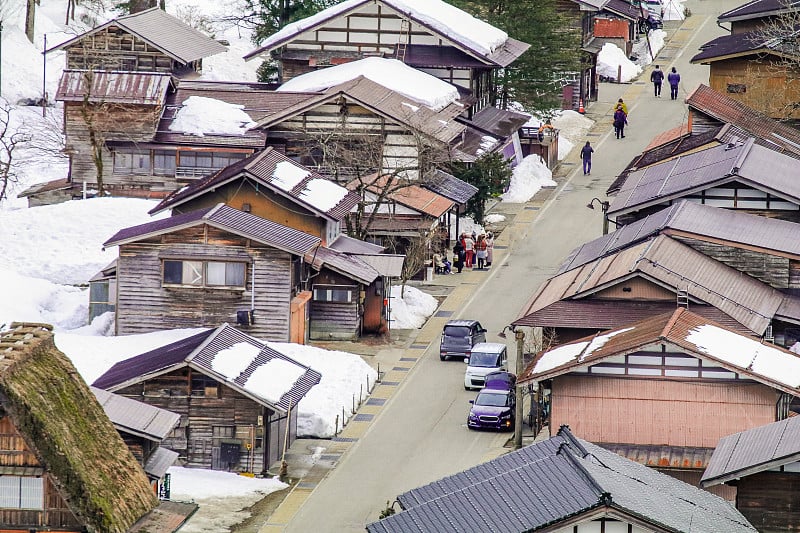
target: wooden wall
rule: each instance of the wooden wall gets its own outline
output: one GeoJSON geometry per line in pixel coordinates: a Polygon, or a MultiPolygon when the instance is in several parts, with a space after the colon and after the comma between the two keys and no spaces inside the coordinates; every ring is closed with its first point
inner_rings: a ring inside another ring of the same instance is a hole
{"type": "Polygon", "coordinates": [[[236,311],[250,309],[252,263],[247,263],[246,290],[208,289],[197,287],[162,287],[162,257],[191,259],[200,257],[206,260],[253,260],[255,267],[255,323],[250,326],[236,326],[249,334],[265,340],[287,342],[289,337],[290,301],[292,297],[292,256],[288,253],[254,243],[214,228],[198,226],[145,241],[121,245],[118,266],[117,335],[149,332],[163,329],[197,327],[215,327],[224,322],[236,324],[236,311]]]}
{"type": "Polygon", "coordinates": [[[776,417],[775,407],[778,396],[774,390],[758,383],[702,380],[686,381],[638,378],[566,375],[555,378],[552,385],[551,428],[567,423],[574,433],[591,442],[703,447],[714,448],[721,437],[747,429],[774,422],[776,417]]]}
{"type": "Polygon", "coordinates": [[[788,67],[779,64],[777,58],[764,57],[759,59],[754,57],[737,58],[715,61],[710,64],[709,84],[711,88],[769,116],[776,119],[800,119],[800,111],[793,109],[794,104],[800,99],[800,71],[796,66],[788,67]]]}
{"type": "Polygon", "coordinates": [[[322,285],[334,285],[344,287],[352,287],[353,299],[350,303],[318,301],[312,298],[309,311],[309,337],[316,340],[331,339],[356,339],[360,334],[362,319],[362,306],[360,302],[360,291],[364,286],[355,281],[340,274],[325,269],[313,279],[312,294],[313,296],[313,288],[322,285]]]}
{"type": "Polygon", "coordinates": [[[769,533],[800,532],[800,473],[794,472],[774,472],[768,471],[758,473],[741,478],[738,482],[737,489],[736,507],[760,533],[769,533]]]}
{"type": "Polygon", "coordinates": [[[592,298],[601,299],[607,298],[614,299],[637,300],[662,301],[666,300],[671,301],[676,301],[676,293],[668,289],[647,280],[637,277],[620,282],[613,286],[593,294],[592,298]]]}

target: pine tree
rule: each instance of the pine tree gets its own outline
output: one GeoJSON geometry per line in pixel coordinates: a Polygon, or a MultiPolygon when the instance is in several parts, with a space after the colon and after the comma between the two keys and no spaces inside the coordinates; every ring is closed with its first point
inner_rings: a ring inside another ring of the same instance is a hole
{"type": "Polygon", "coordinates": [[[519,102],[529,111],[545,111],[554,107],[561,107],[561,91],[564,84],[580,70],[580,29],[572,26],[570,20],[557,9],[557,0],[448,0],[453,4],[475,16],[505,31],[509,36],[531,45],[529,50],[508,67],[498,72],[498,91],[497,106],[505,108],[511,102],[519,102]]]}

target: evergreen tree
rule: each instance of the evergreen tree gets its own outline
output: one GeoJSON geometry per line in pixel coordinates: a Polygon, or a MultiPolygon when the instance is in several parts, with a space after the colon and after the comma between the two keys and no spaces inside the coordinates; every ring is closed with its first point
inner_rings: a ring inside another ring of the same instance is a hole
{"type": "Polygon", "coordinates": [[[339,3],[338,0],[244,0],[245,12],[240,18],[243,23],[253,29],[253,42],[257,45],[289,23],[308,17],[332,5],[339,3]]]}
{"type": "Polygon", "coordinates": [[[451,162],[449,170],[454,176],[478,188],[478,192],[467,202],[466,214],[479,223],[483,223],[486,202],[489,198],[496,197],[503,193],[509,184],[512,172],[507,159],[501,153],[493,152],[482,155],[471,165],[460,162],[451,162]]]}
{"type": "Polygon", "coordinates": [[[505,31],[509,36],[532,45],[529,49],[511,65],[498,73],[498,85],[497,106],[505,108],[511,102],[520,102],[528,111],[541,111],[561,107],[561,89],[580,69],[580,43],[581,37],[580,28],[575,28],[570,19],[557,9],[557,0],[447,0],[451,3],[477,17],[505,31]]]}

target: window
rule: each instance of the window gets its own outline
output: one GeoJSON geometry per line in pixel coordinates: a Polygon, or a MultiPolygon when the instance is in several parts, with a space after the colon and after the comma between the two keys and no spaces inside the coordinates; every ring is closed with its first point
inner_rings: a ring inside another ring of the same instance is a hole
{"type": "Polygon", "coordinates": [[[119,150],[114,152],[113,172],[117,174],[150,174],[151,166],[149,151],[119,150]]]}
{"type": "Polygon", "coordinates": [[[153,150],[153,173],[157,175],[174,176],[176,168],[176,151],[172,150],[153,150]]]}
{"type": "Polygon", "coordinates": [[[313,300],[323,302],[350,303],[354,301],[353,297],[356,287],[348,286],[318,285],[313,288],[313,300]]]}
{"type": "Polygon", "coordinates": [[[163,270],[163,284],[168,285],[179,285],[217,287],[232,287],[245,288],[245,263],[235,262],[195,261],[165,260],[163,270]]]}
{"type": "Polygon", "coordinates": [[[0,476],[0,508],[13,509],[44,509],[43,500],[43,478],[37,477],[0,476]]]}

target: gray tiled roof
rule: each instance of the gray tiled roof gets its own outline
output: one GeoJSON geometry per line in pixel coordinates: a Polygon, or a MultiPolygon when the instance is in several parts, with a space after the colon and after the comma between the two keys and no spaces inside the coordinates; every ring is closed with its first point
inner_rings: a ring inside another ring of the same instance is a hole
{"type": "Polygon", "coordinates": [[[54,47],[47,51],[63,49],[74,42],[87,37],[112,25],[119,26],[184,64],[227,51],[225,46],[158,8],[154,7],[137,13],[116,18],[89,31],[54,47]]]}
{"type": "Polygon", "coordinates": [[[800,415],[724,437],[719,442],[701,479],[702,486],[706,487],[774,468],[800,460],[800,415]]]}
{"type": "Polygon", "coordinates": [[[177,452],[159,446],[147,459],[144,466],[144,469],[147,475],[160,480],[177,459],[179,455],[177,452]]]}
{"type": "Polygon", "coordinates": [[[436,170],[433,175],[423,182],[422,186],[459,204],[465,204],[478,192],[478,188],[446,172],[440,170],[436,170]]]}
{"type": "Polygon", "coordinates": [[[756,531],[728,501],[621,457],[600,447],[574,437],[565,426],[554,437],[507,454],[496,459],[399,495],[398,499],[404,511],[367,526],[369,533],[449,531],[480,532],[513,532],[528,531],[570,520],[570,525],[583,514],[589,516],[593,509],[614,509],[634,516],[663,530],[675,532],[732,533],[756,531]]]}
{"type": "Polygon", "coordinates": [[[296,255],[303,255],[321,243],[319,238],[308,234],[238,210],[223,204],[219,204],[210,208],[190,212],[128,228],[121,230],[104,243],[104,247],[114,246],[131,242],[147,237],[168,233],[180,229],[206,223],[249,238],[296,255]]]}
{"type": "Polygon", "coordinates": [[[126,397],[111,393],[96,387],[90,387],[93,393],[109,418],[117,429],[135,435],[160,443],[179,422],[180,418],[179,414],[163,409],[126,397]]]}
{"type": "Polygon", "coordinates": [[[723,13],[718,17],[718,22],[730,22],[748,20],[777,15],[788,11],[797,10],[800,3],[798,0],[753,0],[723,13]]]}

